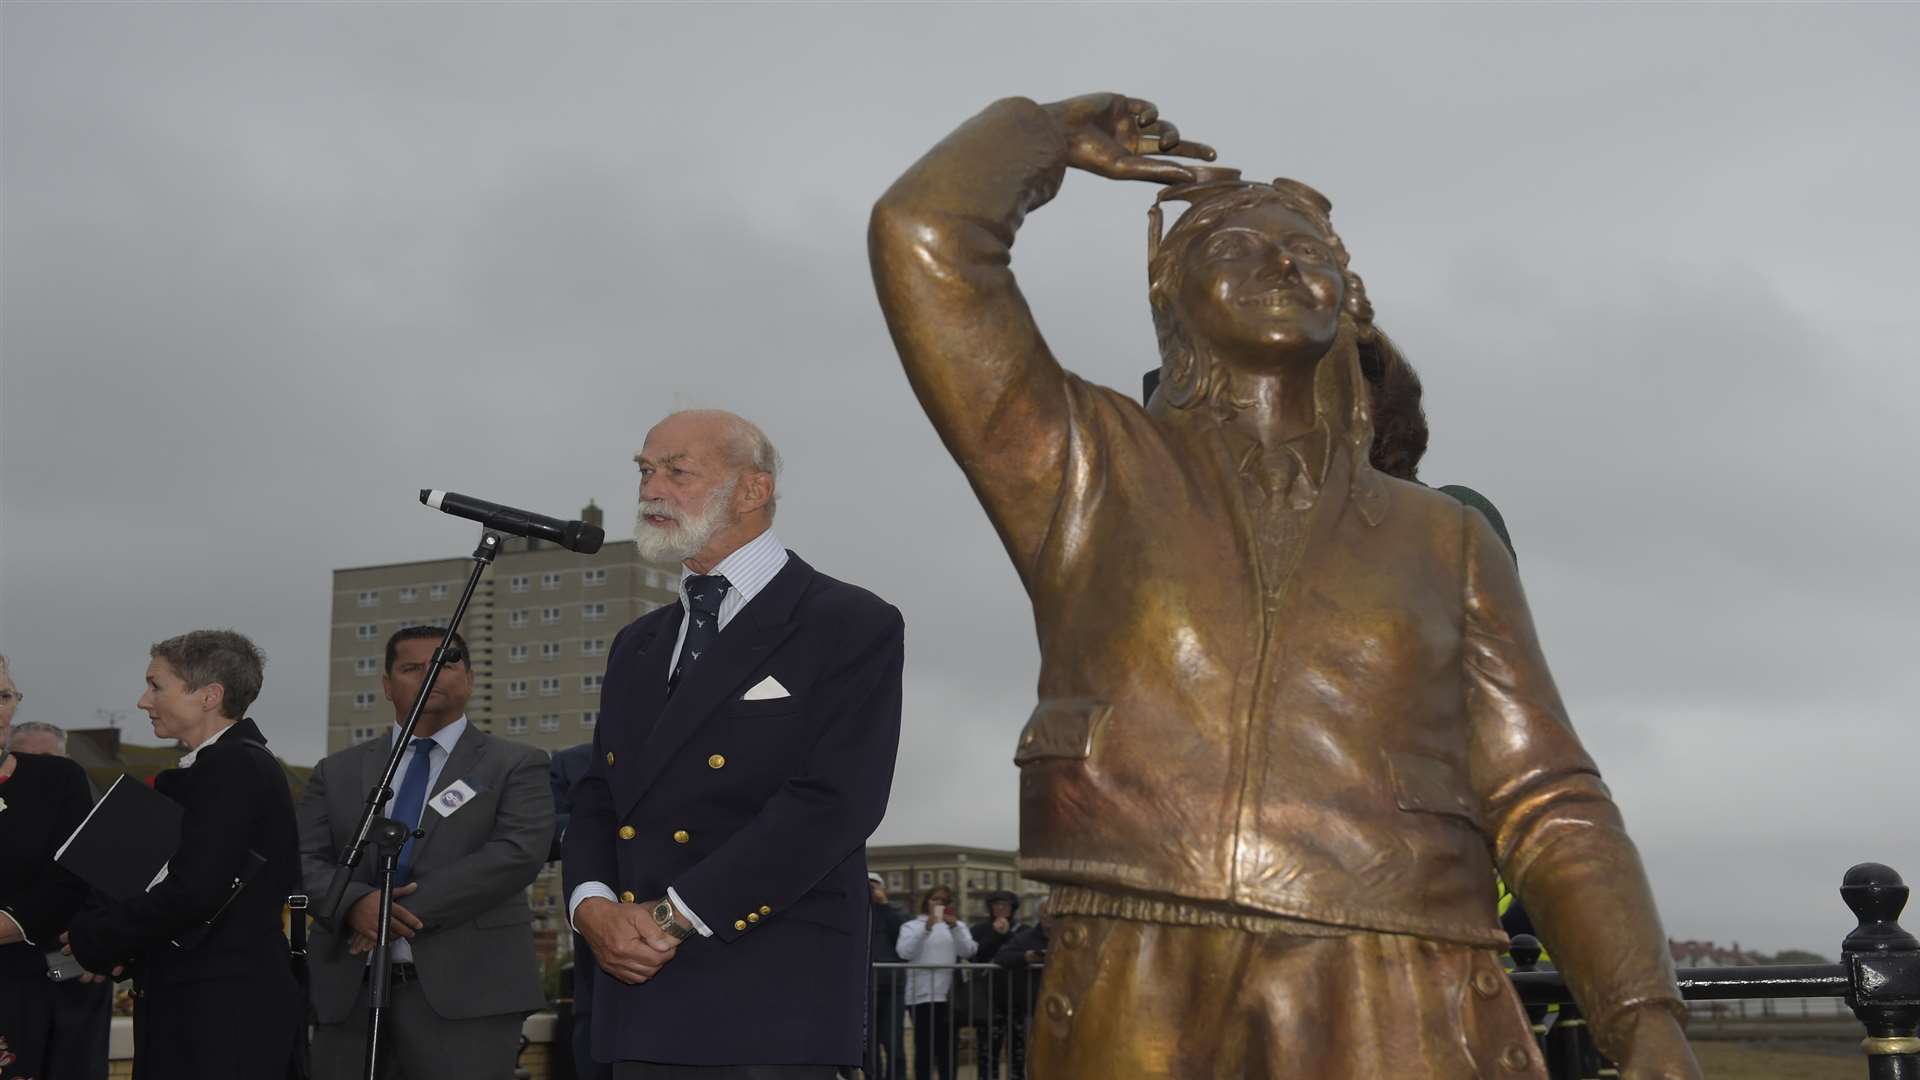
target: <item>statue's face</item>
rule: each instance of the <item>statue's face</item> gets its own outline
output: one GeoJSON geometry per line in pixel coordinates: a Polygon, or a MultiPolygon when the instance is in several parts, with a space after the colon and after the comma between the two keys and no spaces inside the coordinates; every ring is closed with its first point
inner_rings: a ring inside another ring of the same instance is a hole
{"type": "Polygon", "coordinates": [[[1335,343],[1345,291],[1345,278],[1332,246],[1312,221],[1282,206],[1267,204],[1232,212],[1187,248],[1176,312],[1188,333],[1234,365],[1270,370],[1306,361],[1317,361],[1335,343]]]}

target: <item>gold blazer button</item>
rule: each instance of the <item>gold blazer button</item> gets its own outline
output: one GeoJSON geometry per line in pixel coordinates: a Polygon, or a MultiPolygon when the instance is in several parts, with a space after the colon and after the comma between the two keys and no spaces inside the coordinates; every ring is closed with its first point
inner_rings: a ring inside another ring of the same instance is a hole
{"type": "Polygon", "coordinates": [[[630,825],[624,825],[617,831],[621,840],[630,840],[634,838],[636,834],[636,829],[630,825]]]}
{"type": "Polygon", "coordinates": [[[671,836],[676,843],[685,844],[690,841],[690,834],[685,830],[677,830],[671,836]]]}

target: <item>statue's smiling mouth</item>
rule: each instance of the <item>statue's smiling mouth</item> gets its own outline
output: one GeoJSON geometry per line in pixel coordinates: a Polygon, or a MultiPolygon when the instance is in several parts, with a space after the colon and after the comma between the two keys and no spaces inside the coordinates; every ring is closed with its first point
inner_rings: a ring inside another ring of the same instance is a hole
{"type": "Polygon", "coordinates": [[[1237,300],[1237,306],[1273,309],[1283,309],[1301,306],[1302,298],[1293,290],[1276,290],[1237,300]]]}

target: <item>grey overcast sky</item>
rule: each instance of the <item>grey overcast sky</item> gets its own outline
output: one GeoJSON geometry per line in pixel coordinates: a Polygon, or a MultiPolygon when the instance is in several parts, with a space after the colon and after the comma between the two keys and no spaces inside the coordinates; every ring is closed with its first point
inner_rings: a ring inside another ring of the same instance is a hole
{"type": "MultiPolygon", "coordinates": [[[[232,625],[256,637],[272,657],[257,717],[283,754],[309,762],[322,750],[331,568],[465,553],[472,528],[416,505],[416,488],[446,487],[564,515],[597,498],[622,536],[635,506],[633,452],[651,421],[677,406],[724,406],[759,420],[787,454],[781,536],[820,567],[894,600],[909,618],[907,717],[891,811],[876,840],[1014,845],[1016,782],[1010,749],[1034,696],[1037,659],[1025,600],[988,524],[910,396],[873,300],[863,241],[870,203],[921,152],[993,98],[1118,90],[1144,96],[1251,176],[1293,175],[1325,190],[1384,324],[1424,374],[1435,438],[1422,477],[1479,487],[1503,508],[1563,692],[1647,856],[1670,934],[1833,953],[1851,923],[1834,890],[1847,865],[1874,858],[1920,880],[1915,635],[1920,517],[1913,500],[1920,86],[1916,5],[1519,6],[51,5],[4,5],[4,362],[0,381],[0,640],[30,698],[20,716],[87,726],[98,708],[131,708],[151,641],[193,626],[232,625]]],[[[1078,372],[1130,389],[1157,357],[1144,301],[1144,214],[1153,190],[1079,175],[1022,231],[1015,268],[1058,354],[1078,372]]]]}

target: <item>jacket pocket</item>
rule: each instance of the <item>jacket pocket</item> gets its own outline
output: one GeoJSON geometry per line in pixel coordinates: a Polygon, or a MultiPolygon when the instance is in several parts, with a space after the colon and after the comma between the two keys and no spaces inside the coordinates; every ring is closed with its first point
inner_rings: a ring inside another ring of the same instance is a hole
{"type": "Polygon", "coordinates": [[[1022,732],[1014,760],[1016,766],[1043,760],[1085,760],[1090,757],[1095,741],[1111,715],[1112,704],[1104,700],[1089,698],[1044,700],[1038,704],[1022,732]]]}
{"type": "Polygon", "coordinates": [[[1433,814],[1457,818],[1477,828],[1481,826],[1477,805],[1459,770],[1444,760],[1421,754],[1387,751],[1384,755],[1392,777],[1396,804],[1403,811],[1433,814]]]}

